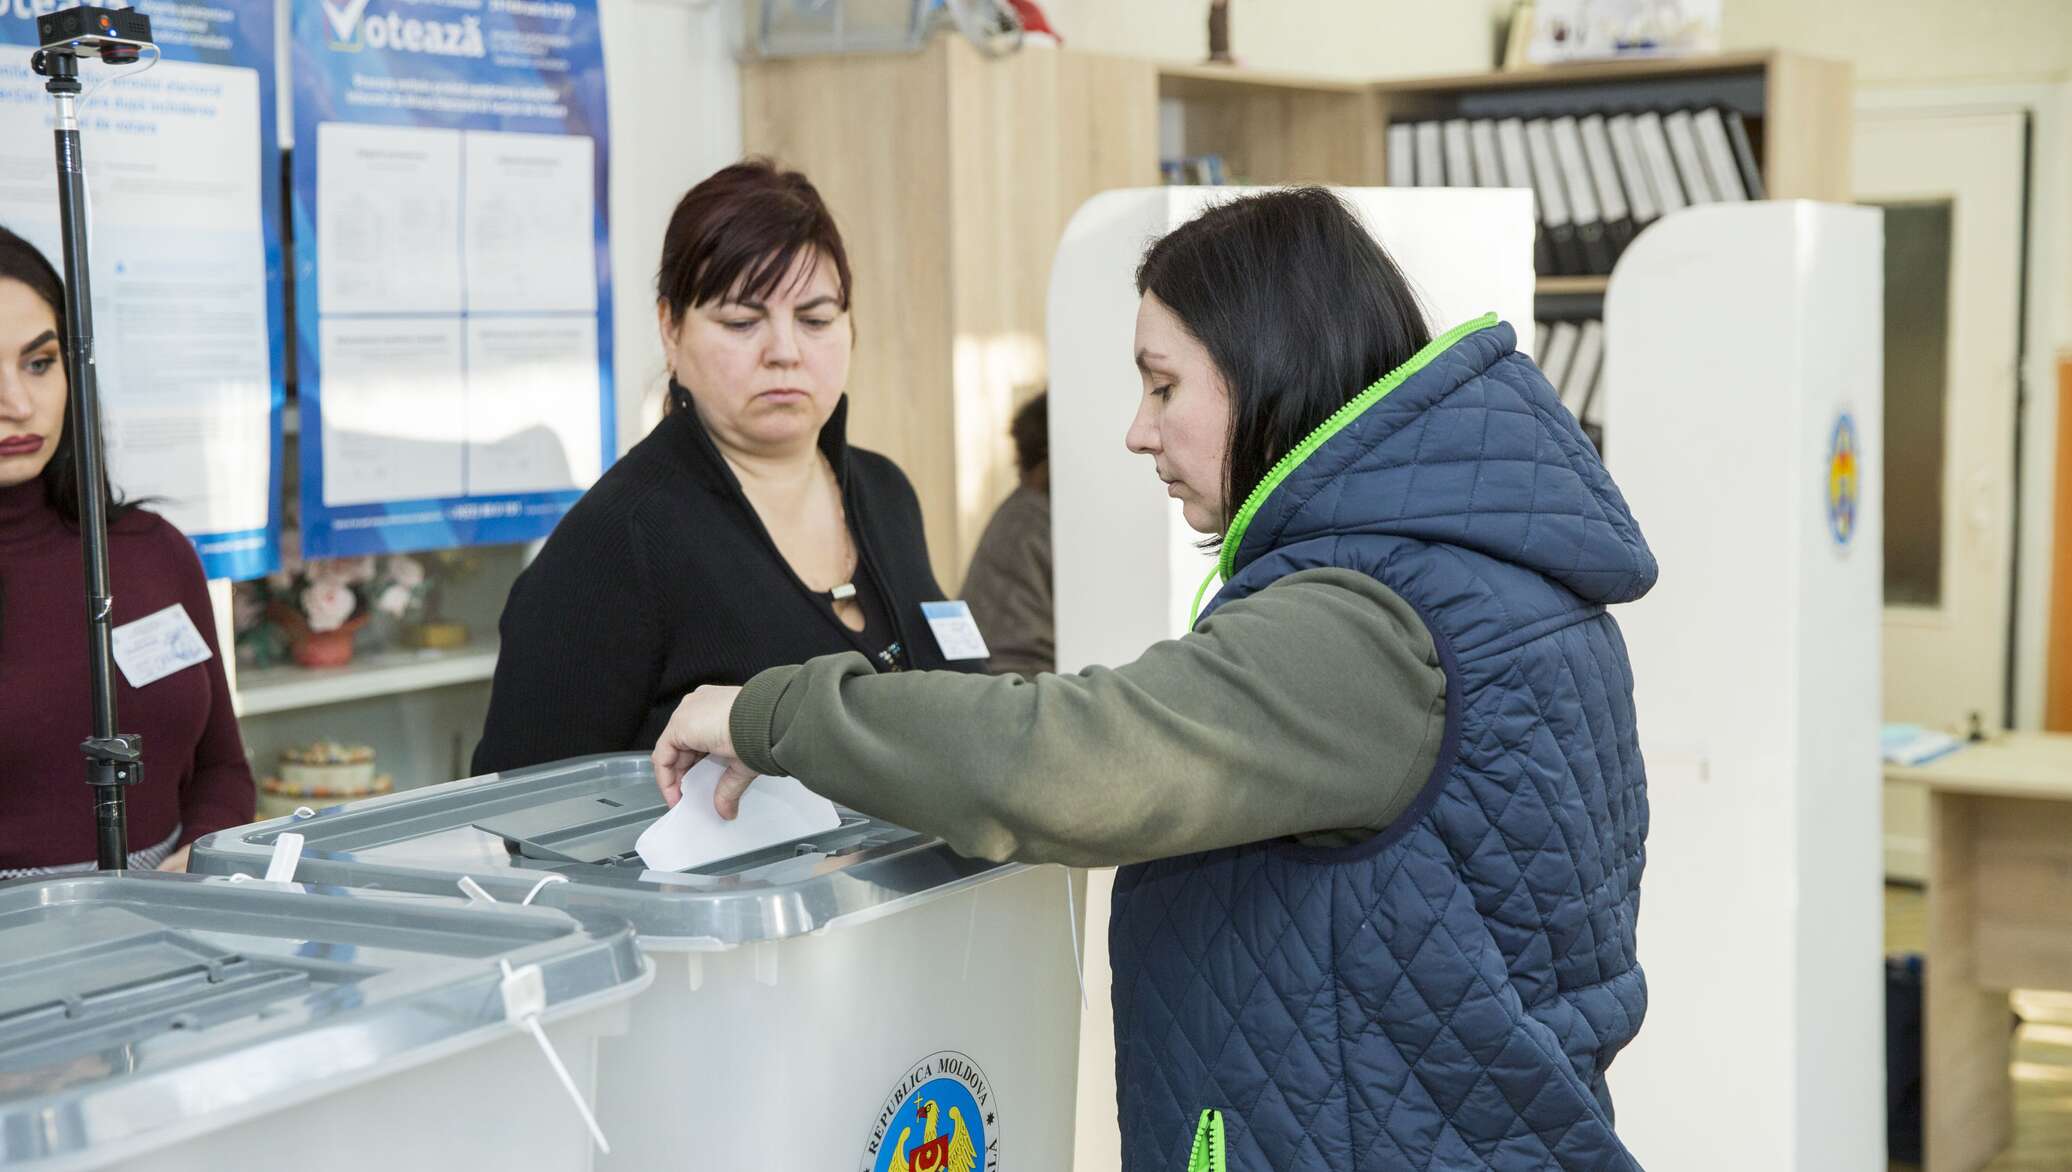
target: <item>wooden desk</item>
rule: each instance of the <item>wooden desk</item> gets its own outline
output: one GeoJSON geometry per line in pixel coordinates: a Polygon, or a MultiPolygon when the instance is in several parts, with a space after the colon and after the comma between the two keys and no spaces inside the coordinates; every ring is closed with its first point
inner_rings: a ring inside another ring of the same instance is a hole
{"type": "Polygon", "coordinates": [[[1886,767],[1885,779],[1927,786],[1930,796],[1924,1083],[1927,1172],[1971,1172],[1984,1166],[2009,1142],[2012,1126],[2012,1086],[2009,1072],[2012,1032],[2008,994],[2013,988],[2072,990],[2072,735],[2015,733],[1977,744],[1921,767],[1886,767]]]}

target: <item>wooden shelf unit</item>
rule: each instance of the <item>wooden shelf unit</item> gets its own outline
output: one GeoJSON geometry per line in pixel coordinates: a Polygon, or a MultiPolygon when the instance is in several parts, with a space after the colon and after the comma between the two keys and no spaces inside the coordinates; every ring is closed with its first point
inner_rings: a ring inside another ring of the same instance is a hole
{"type": "Polygon", "coordinates": [[[981,57],[963,38],[942,36],[916,54],[815,56],[754,61],[743,66],[743,136],[746,153],[770,155],[812,177],[843,229],[852,269],[856,345],[851,370],[851,441],[889,456],[907,473],[922,503],[931,555],[941,585],[954,596],[986,522],[1016,481],[1008,427],[1015,407],[1042,388],[1047,377],[1043,328],[1051,255],[1070,215],[1099,190],[1158,184],[1156,72],[1145,62],[1035,47],[999,60],[981,57]]]}
{"type": "Polygon", "coordinates": [[[492,641],[444,651],[393,650],[366,655],[343,667],[318,669],[284,666],[240,671],[232,703],[242,718],[343,703],[458,684],[483,682],[493,677],[499,645],[492,641]]]}
{"type": "Polygon", "coordinates": [[[1543,296],[1576,295],[1601,295],[1606,291],[1609,281],[1609,276],[1547,276],[1536,279],[1536,294],[1543,296]]]}
{"type": "MultiPolygon", "coordinates": [[[[901,464],[921,499],[938,580],[954,594],[985,523],[1015,482],[1007,426],[1015,407],[1046,383],[1045,310],[1050,257],[1070,215],[1099,190],[1158,185],[1162,134],[1177,130],[1183,155],[1219,154],[1231,183],[1384,185],[1386,127],[1391,119],[1539,115],[1594,109],[1723,105],[1742,112],[1756,141],[1770,197],[1847,201],[1850,191],[1851,80],[1849,66],[1785,53],[1742,53],[1695,59],[1618,62],[1367,83],[1307,78],[1210,65],[1158,63],[1035,46],[998,61],[981,57],[960,38],[938,37],[919,53],[784,58],[749,62],[743,68],[744,147],[750,154],[769,154],[813,177],[843,225],[855,275],[857,345],[852,370],[851,436],[901,464]]],[[[1607,279],[1551,278],[1539,290],[1563,316],[1594,316],[1607,279]]]]}
{"type": "Polygon", "coordinates": [[[1185,155],[1220,154],[1233,185],[1316,183],[1353,186],[1380,186],[1385,180],[1382,127],[1371,87],[1359,84],[1297,79],[1208,66],[1158,66],[1158,97],[1180,105],[1185,155]]]}

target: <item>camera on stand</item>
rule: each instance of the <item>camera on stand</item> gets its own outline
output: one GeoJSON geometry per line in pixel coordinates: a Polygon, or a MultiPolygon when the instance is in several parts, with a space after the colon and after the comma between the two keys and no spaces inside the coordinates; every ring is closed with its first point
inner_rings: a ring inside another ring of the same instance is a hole
{"type": "Polygon", "coordinates": [[[125,64],[137,60],[143,46],[152,43],[149,17],[133,8],[113,8],[80,6],[41,16],[36,23],[41,53],[68,53],[75,56],[82,52],[93,52],[108,64],[125,64]]]}
{"type": "Polygon", "coordinates": [[[40,48],[31,56],[31,70],[44,77],[55,104],[54,134],[66,293],[65,361],[69,388],[69,427],[78,448],[77,479],[86,592],[93,722],[90,736],[80,745],[95,803],[97,866],[104,871],[127,868],[126,788],[143,780],[141,737],[116,731],[111,591],[107,543],[107,480],[100,424],[91,298],[84,166],[78,123],[80,55],[92,54],[108,65],[133,64],[152,43],[148,17],[130,8],[73,8],[36,18],[40,48]]]}

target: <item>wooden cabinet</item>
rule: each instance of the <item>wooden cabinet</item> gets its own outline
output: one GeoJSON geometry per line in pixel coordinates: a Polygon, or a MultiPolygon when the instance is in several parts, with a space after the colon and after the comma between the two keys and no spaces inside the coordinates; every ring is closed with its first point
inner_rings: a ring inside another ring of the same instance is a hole
{"type": "Polygon", "coordinates": [[[852,441],[893,458],[911,478],[923,504],[934,565],[945,590],[954,593],[991,511],[1014,485],[1014,462],[1007,428],[1014,408],[1045,385],[1044,310],[1052,250],[1071,214],[1101,189],[1157,184],[1157,74],[1144,62],[1034,49],[1000,60],[983,58],[960,38],[939,37],[918,55],[794,58],[755,63],[744,67],[744,140],[748,153],[769,155],[810,175],[835,213],[850,254],[857,344],[850,380],[852,441]]]}
{"type": "MultiPolygon", "coordinates": [[[[1218,155],[1232,184],[1314,183],[1373,186],[1385,183],[1385,129],[1391,120],[1550,114],[1592,109],[1723,105],[1743,112],[1772,198],[1849,199],[1851,86],[1848,66],[1782,53],[1740,54],[1680,61],[1621,62],[1375,83],[1326,81],[1222,67],[1161,64],[1033,46],[1007,58],[986,59],[960,38],[938,35],[921,53],[782,58],[748,63],[743,68],[744,147],[805,171],[823,191],[844,230],[854,269],[857,348],[851,379],[853,440],[892,457],[908,472],[922,501],[938,578],[953,593],[991,511],[1015,482],[1008,426],[1014,407],[1045,385],[1044,312],[1051,255],[1068,219],[1086,199],[1105,189],[1158,184],[1161,155],[1218,155]]],[[[1606,281],[1600,278],[1551,278],[1541,285],[1541,316],[1597,316],[1606,281]]]]}

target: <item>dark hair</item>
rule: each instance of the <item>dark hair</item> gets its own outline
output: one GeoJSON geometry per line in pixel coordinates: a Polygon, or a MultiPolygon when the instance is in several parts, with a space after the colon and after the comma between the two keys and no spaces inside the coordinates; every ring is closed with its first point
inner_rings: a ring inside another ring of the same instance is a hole
{"type": "Polygon", "coordinates": [[[1028,477],[1048,461],[1047,391],[1038,394],[1015,412],[1010,428],[1010,434],[1015,445],[1018,470],[1021,476],[1028,477]]]}
{"type": "Polygon", "coordinates": [[[1206,349],[1230,391],[1231,425],[1226,464],[1224,529],[1270,467],[1340,407],[1416,354],[1431,338],[1425,315],[1404,275],[1347,204],[1322,187],[1301,187],[1246,196],[1211,208],[1152,244],[1137,270],[1137,291],[1156,296],[1206,349]]]}
{"type": "Polygon", "coordinates": [[[784,169],[767,158],[751,158],[721,169],[690,189],[679,201],[666,230],[656,284],[659,299],[668,305],[672,320],[680,321],[686,310],[738,293],[742,298],[764,299],[776,291],[802,252],[816,259],[823,253],[835,266],[839,303],[844,312],[850,308],[851,274],[844,244],[832,214],[811,181],[801,172],[784,169]]]}
{"type": "MultiPolygon", "coordinates": [[[[67,341],[64,283],[56,270],[36,246],[0,225],[0,278],[21,281],[48,305],[55,320],[60,347],[67,341]]],[[[76,527],[80,524],[80,500],[77,481],[76,440],[68,396],[74,391],[67,382],[68,401],[64,424],[51,457],[40,474],[47,504],[69,525],[76,527]]],[[[104,477],[101,488],[107,517],[112,522],[138,506],[115,498],[104,477]]]]}

